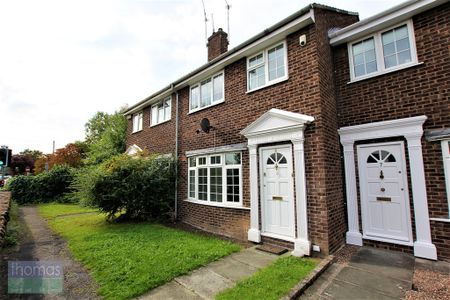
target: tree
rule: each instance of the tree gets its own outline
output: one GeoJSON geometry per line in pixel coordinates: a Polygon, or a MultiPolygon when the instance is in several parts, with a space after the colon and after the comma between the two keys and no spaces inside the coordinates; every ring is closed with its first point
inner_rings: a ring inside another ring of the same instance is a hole
{"type": "Polygon", "coordinates": [[[86,124],[86,142],[88,145],[88,150],[86,160],[87,164],[97,164],[115,155],[123,153],[125,151],[126,143],[126,137],[127,123],[126,119],[120,111],[113,114],[109,114],[101,112],[97,112],[86,124]]]}
{"type": "Polygon", "coordinates": [[[19,154],[27,156],[29,156],[35,161],[44,155],[43,152],[42,152],[38,150],[34,150],[26,149],[19,153],[19,154]]]}
{"type": "Polygon", "coordinates": [[[63,148],[57,149],[55,153],[49,156],[49,169],[56,165],[67,165],[73,167],[80,167],[82,164],[82,158],[83,154],[81,149],[77,145],[73,143],[69,143],[63,148]]]}
{"type": "Polygon", "coordinates": [[[33,172],[35,162],[33,158],[29,155],[16,154],[12,156],[11,165],[11,169],[15,176],[16,175],[24,174],[26,173],[26,169],[29,168],[30,172],[33,172]]]}

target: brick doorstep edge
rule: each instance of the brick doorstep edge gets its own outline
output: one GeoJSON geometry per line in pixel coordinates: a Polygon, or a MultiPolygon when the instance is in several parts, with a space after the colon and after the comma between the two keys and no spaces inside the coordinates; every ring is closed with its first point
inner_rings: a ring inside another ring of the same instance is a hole
{"type": "Polygon", "coordinates": [[[3,247],[5,237],[7,228],[7,224],[9,217],[8,215],[11,201],[10,202],[11,196],[10,192],[0,192],[0,248],[3,247]]]}
{"type": "Polygon", "coordinates": [[[313,284],[316,279],[333,263],[335,258],[333,255],[329,255],[319,263],[319,265],[305,278],[293,288],[291,290],[288,295],[285,296],[280,299],[282,300],[293,300],[298,298],[307,288],[313,284]]]}

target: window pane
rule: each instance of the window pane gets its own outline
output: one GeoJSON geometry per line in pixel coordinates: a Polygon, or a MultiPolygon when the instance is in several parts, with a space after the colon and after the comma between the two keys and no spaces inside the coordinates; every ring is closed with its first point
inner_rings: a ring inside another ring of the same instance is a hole
{"type": "Polygon", "coordinates": [[[211,168],[210,171],[210,201],[217,202],[222,202],[222,168],[220,167],[218,168],[211,168]]]}
{"type": "Polygon", "coordinates": [[[195,198],[195,185],[196,187],[195,180],[195,170],[190,170],[189,173],[189,197],[194,198],[195,198]]]}
{"type": "Polygon", "coordinates": [[[170,119],[171,115],[171,100],[169,99],[165,101],[164,106],[164,121],[166,121],[170,119]]]}
{"type": "Polygon", "coordinates": [[[249,66],[250,68],[259,64],[263,63],[263,54],[261,54],[263,53],[259,54],[249,59],[249,66]]]}
{"type": "Polygon", "coordinates": [[[261,66],[249,72],[249,90],[253,90],[254,89],[262,86],[265,85],[265,77],[264,66],[261,66]]]}
{"type": "Polygon", "coordinates": [[[193,88],[191,88],[191,90],[190,105],[191,109],[195,109],[199,107],[199,87],[197,86],[193,88]]]}
{"type": "Polygon", "coordinates": [[[382,34],[383,52],[384,60],[385,64],[385,68],[388,68],[403,64],[408,63],[412,61],[411,56],[410,41],[409,39],[407,25],[403,25],[382,34]]]}
{"type": "Polygon", "coordinates": [[[374,38],[370,38],[363,41],[356,43],[352,45],[353,62],[354,70],[354,76],[356,77],[368,74],[377,71],[376,57],[375,52],[375,47],[374,38]]]}
{"type": "Polygon", "coordinates": [[[226,153],[225,156],[225,161],[226,165],[230,165],[241,164],[241,154],[239,152],[235,152],[233,153],[226,153]]]}
{"type": "Polygon", "coordinates": [[[239,202],[240,198],[239,193],[240,195],[239,178],[240,174],[239,173],[240,170],[236,168],[237,169],[227,169],[227,202],[239,202]]]}
{"type": "Polygon", "coordinates": [[[153,106],[151,110],[151,124],[153,125],[157,124],[157,106],[153,106]]]}
{"type": "Polygon", "coordinates": [[[138,130],[142,130],[143,124],[143,113],[139,113],[138,116],[138,130]]]}
{"type": "Polygon", "coordinates": [[[214,77],[213,80],[213,102],[216,101],[222,100],[223,98],[223,92],[224,84],[223,75],[221,74],[219,75],[214,77]]]}
{"type": "Polygon", "coordinates": [[[190,157],[189,160],[189,167],[195,167],[196,165],[196,158],[194,157],[190,157]]]}
{"type": "Polygon", "coordinates": [[[284,45],[280,45],[276,47],[269,50],[268,51],[268,61],[269,77],[269,81],[275,80],[275,79],[283,77],[285,73],[284,70],[285,66],[284,57],[284,45]]]}
{"type": "Polygon", "coordinates": [[[200,103],[200,107],[204,107],[210,105],[211,103],[211,79],[209,79],[201,83],[201,88],[200,95],[201,99],[200,103]]]}
{"type": "Polygon", "coordinates": [[[198,171],[198,200],[207,200],[207,168],[199,168],[198,171]]]}
{"type": "Polygon", "coordinates": [[[221,157],[220,155],[218,156],[211,156],[210,159],[210,164],[221,164],[221,157]]]}
{"type": "Polygon", "coordinates": [[[164,107],[161,103],[161,105],[158,105],[158,123],[162,122],[163,120],[164,122],[164,107]]]}
{"type": "Polygon", "coordinates": [[[206,165],[206,157],[200,157],[198,160],[198,164],[201,165],[206,165]]]}

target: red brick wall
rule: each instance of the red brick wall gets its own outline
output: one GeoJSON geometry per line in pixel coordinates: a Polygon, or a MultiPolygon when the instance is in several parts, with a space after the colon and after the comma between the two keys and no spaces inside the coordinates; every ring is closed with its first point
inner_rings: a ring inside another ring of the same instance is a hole
{"type": "Polygon", "coordinates": [[[172,97],[172,105],[171,118],[169,121],[150,127],[151,106],[143,109],[143,130],[132,134],[132,118],[128,120],[127,137],[127,148],[132,145],[135,144],[142,149],[146,149],[154,153],[162,153],[160,154],[174,153],[175,149],[175,110],[176,108],[175,97],[172,97]]]}
{"type": "MultiPolygon", "coordinates": [[[[422,64],[414,67],[353,83],[347,84],[350,80],[347,50],[346,45],[338,46],[334,52],[334,57],[336,80],[336,87],[338,103],[339,127],[422,115],[426,115],[428,119],[424,125],[424,130],[436,129],[450,127],[450,56],[449,52],[450,38],[450,4],[448,3],[439,7],[416,16],[413,19],[417,49],[418,59],[422,64]]],[[[448,211],[440,143],[436,142],[428,142],[423,139],[422,144],[430,217],[448,217],[448,211]]],[[[438,257],[450,259],[448,250],[450,243],[450,223],[431,222],[433,241],[438,249],[438,257]]]]}

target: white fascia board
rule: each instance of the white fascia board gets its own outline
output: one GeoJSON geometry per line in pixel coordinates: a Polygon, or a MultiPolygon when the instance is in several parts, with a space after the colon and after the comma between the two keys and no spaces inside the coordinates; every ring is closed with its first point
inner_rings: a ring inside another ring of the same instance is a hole
{"type": "Polygon", "coordinates": [[[330,43],[333,47],[350,41],[356,40],[372,33],[378,31],[406,20],[418,14],[431,9],[447,2],[449,0],[412,0],[403,3],[366,19],[360,21],[330,34],[329,33],[330,43]]]}

